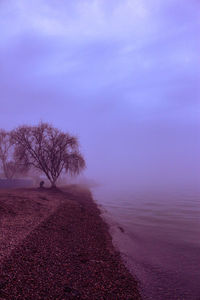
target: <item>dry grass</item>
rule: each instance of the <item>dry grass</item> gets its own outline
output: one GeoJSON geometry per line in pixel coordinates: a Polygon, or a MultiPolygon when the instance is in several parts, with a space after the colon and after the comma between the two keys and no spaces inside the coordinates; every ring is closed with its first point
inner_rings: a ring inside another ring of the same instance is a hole
{"type": "Polygon", "coordinates": [[[13,190],[0,190],[0,257],[0,264],[4,258],[9,255],[12,250],[36,227],[45,219],[50,215],[54,213],[58,206],[63,202],[63,198],[61,194],[57,194],[53,193],[49,190],[42,191],[38,189],[17,189],[13,190]]]}

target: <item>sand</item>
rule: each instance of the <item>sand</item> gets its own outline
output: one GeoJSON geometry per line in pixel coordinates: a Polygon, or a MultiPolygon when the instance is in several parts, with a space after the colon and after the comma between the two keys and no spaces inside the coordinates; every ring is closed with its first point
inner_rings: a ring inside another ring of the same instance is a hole
{"type": "Polygon", "coordinates": [[[0,279],[0,299],[114,299],[141,299],[136,281],[125,267],[118,252],[114,249],[107,225],[102,219],[98,208],[93,200],[89,190],[75,186],[71,186],[66,189],[59,191],[44,190],[44,191],[26,189],[22,190],[4,191],[0,193],[1,242],[0,279]]]}

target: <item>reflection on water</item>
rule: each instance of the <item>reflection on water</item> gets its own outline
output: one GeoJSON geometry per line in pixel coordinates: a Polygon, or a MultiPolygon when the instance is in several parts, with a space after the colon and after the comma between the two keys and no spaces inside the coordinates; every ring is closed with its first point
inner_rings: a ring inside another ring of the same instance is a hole
{"type": "Polygon", "coordinates": [[[111,225],[111,232],[114,242],[123,254],[126,261],[133,274],[137,277],[141,284],[143,299],[200,299],[200,192],[196,189],[187,189],[179,191],[175,190],[169,192],[163,191],[129,192],[131,191],[109,191],[104,188],[97,188],[94,192],[94,196],[97,202],[103,206],[106,210],[104,216],[111,225]],[[118,229],[118,225],[122,227],[125,232],[123,233],[118,229]]]}

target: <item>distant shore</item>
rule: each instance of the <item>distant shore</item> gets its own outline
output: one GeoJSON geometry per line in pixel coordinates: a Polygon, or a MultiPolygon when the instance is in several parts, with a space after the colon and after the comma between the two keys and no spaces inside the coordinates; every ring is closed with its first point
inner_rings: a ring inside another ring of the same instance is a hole
{"type": "Polygon", "coordinates": [[[36,189],[0,190],[0,224],[2,233],[0,240],[0,299],[114,299],[140,299],[137,282],[125,267],[118,252],[113,248],[111,236],[108,231],[108,226],[101,218],[99,209],[93,200],[90,191],[80,186],[70,186],[62,190],[36,189]]]}

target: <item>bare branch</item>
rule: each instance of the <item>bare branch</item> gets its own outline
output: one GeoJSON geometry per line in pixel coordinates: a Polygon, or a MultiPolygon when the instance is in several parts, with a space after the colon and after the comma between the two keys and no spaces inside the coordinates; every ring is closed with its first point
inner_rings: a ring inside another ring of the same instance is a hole
{"type": "Polygon", "coordinates": [[[16,148],[16,155],[18,158],[24,165],[29,166],[31,165],[40,170],[45,174],[53,186],[54,186],[57,180],[60,175],[64,170],[68,173],[73,174],[77,174],[81,172],[85,167],[85,163],[84,159],[78,151],[78,147],[79,147],[77,138],[74,137],[57,129],[46,123],[41,123],[37,126],[22,126],[12,131],[11,136],[16,148]]]}

